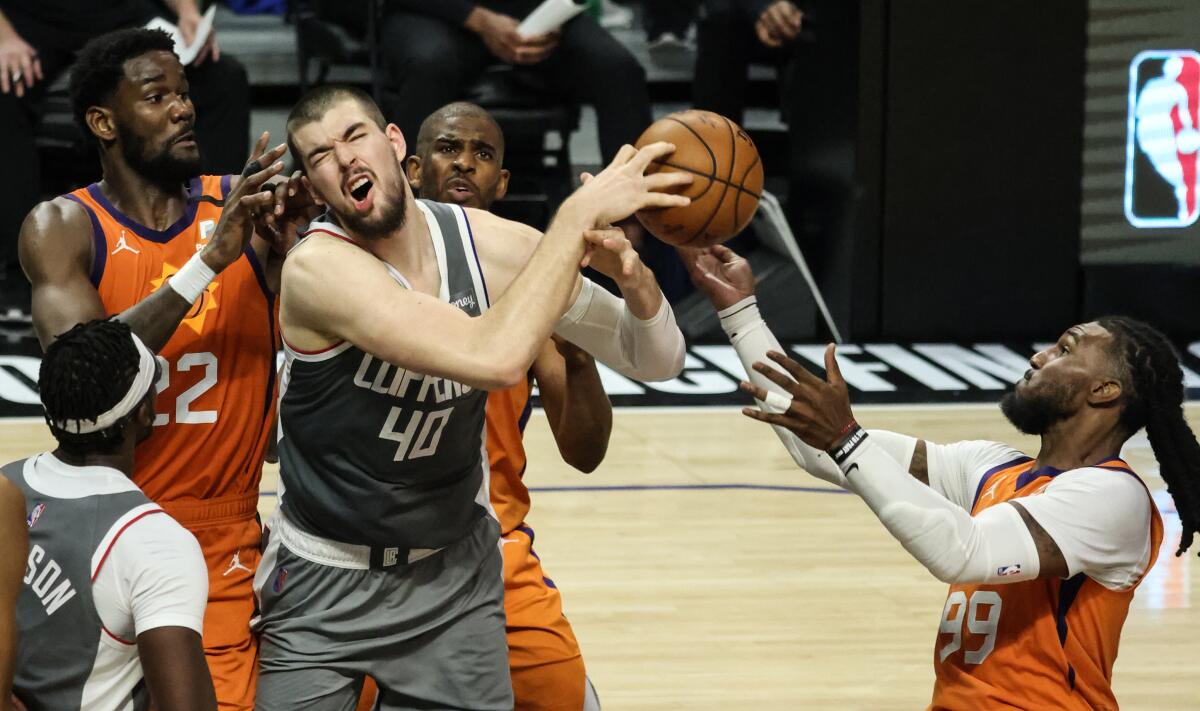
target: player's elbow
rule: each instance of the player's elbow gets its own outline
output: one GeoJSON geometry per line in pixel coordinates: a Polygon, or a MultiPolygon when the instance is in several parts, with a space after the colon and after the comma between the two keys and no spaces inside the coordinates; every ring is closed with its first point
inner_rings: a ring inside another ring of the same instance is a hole
{"type": "Polygon", "coordinates": [[[607,447],[607,441],[596,443],[581,447],[569,447],[560,449],[560,453],[564,461],[572,467],[585,474],[589,474],[596,470],[605,458],[607,447]]]}

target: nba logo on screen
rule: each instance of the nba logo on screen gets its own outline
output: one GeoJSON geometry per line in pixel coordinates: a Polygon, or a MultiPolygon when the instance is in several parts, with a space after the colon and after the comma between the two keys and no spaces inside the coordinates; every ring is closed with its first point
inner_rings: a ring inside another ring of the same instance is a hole
{"type": "Polygon", "coordinates": [[[1200,54],[1190,50],[1152,50],[1139,53],[1130,64],[1130,75],[1124,207],[1129,224],[1141,228],[1177,228],[1192,225],[1200,215],[1198,189],[1198,150],[1200,146],[1200,54]]]}

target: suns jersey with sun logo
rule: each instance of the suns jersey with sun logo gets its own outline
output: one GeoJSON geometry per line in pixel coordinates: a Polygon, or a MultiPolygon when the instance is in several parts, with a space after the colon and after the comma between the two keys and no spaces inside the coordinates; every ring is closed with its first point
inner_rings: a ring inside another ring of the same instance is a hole
{"type": "MultiPolygon", "coordinates": [[[[1147,540],[1127,542],[1136,550],[1145,550],[1136,573],[1128,574],[1119,586],[1106,585],[1080,571],[1068,579],[1042,578],[1009,584],[952,584],[945,604],[934,653],[936,682],[930,711],[977,709],[1027,709],[1116,710],[1118,706],[1111,687],[1111,676],[1123,624],[1136,587],[1155,562],[1164,532],[1161,517],[1151,502],[1147,540]]],[[[988,468],[978,480],[970,510],[973,516],[987,508],[1014,500],[1027,502],[1026,507],[1040,523],[1049,524],[1036,515],[1035,500],[1064,472],[1048,467],[1034,469],[1035,460],[1024,456],[988,468]]],[[[1124,461],[1114,458],[1071,473],[1097,477],[1132,477],[1144,491],[1144,485],[1124,461]]],[[[1098,524],[1080,522],[1086,528],[1098,524]]]]}
{"type": "MultiPolygon", "coordinates": [[[[154,502],[200,503],[241,502],[253,510],[251,498],[257,496],[263,458],[274,415],[276,331],[274,294],[268,289],[263,266],[249,248],[242,257],[216,277],[159,353],[160,366],[154,435],[138,447],[134,480],[154,502]]],[[[163,286],[213,235],[230,185],[230,176],[201,176],[190,181],[185,215],[165,230],[153,230],[134,221],[115,208],[95,183],[66,196],[84,207],[92,223],[94,254],[90,276],[108,313],[116,314],[134,305],[163,286]]]]}

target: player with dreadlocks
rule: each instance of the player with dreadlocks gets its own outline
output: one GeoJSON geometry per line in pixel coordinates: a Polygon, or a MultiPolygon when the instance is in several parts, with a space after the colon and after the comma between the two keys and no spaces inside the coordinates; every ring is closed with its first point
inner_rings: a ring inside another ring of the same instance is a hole
{"type": "Polygon", "coordinates": [[[1041,447],[1035,458],[995,442],[966,441],[943,446],[892,432],[863,430],[855,421],[832,343],[825,353],[826,380],[820,380],[786,355],[758,313],[749,263],[725,247],[684,253],[693,281],[710,298],[751,379],[743,388],[757,399],[760,409],[746,408],[744,414],[772,425],[797,463],[812,474],[859,495],[904,548],[950,588],[940,621],[934,656],[936,679],[931,709],[1116,709],[1110,678],[1121,632],[1135,589],[1156,560],[1164,529],[1147,487],[1119,456],[1124,443],[1144,426],[1184,525],[1180,553],[1191,544],[1200,508],[1196,474],[1200,469],[1200,447],[1182,415],[1182,372],[1171,344],[1156,329],[1132,319],[1113,317],[1070,327],[1054,345],[1035,354],[1024,377],[1001,401],[1002,412],[1023,433],[1041,436],[1041,447]]]}
{"type": "Polygon", "coordinates": [[[19,636],[12,692],[26,707],[97,711],[149,708],[215,711],[216,700],[201,641],[209,574],[197,540],[141,492],[129,477],[134,469],[134,446],[152,433],[159,366],[154,355],[122,320],[108,319],[77,325],[59,336],[46,350],[38,381],[46,420],[59,447],[3,467],[0,474],[24,495],[29,547],[25,574],[16,605],[19,636]]]}

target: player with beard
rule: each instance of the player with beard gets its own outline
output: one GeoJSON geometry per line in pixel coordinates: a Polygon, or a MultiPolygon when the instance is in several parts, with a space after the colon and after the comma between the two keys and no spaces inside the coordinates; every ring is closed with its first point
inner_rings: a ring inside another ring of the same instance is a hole
{"type": "Polygon", "coordinates": [[[379,708],[512,710],[498,524],[489,502],[484,417],[487,393],[521,383],[553,330],[632,378],[658,380],[674,377],[683,368],[684,344],[668,303],[622,233],[607,226],[645,207],[688,204],[688,198],[663,192],[691,181],[676,174],[644,174],[651,161],[674,150],[669,144],[623,148],[611,164],[565,200],[545,235],[484,211],[414,198],[400,165],[407,146],[397,127],[386,122],[370,96],[346,87],[326,86],[312,90],[294,107],[288,121],[289,145],[306,175],[297,183],[328,208],[284,262],[280,317],[286,357],[281,389],[279,459],[284,493],[256,581],[262,613],[259,709],[353,709],[364,675],[380,685],[379,708]],[[584,280],[577,271],[589,245],[588,262],[622,282],[624,301],[584,280]]]}
{"type": "Polygon", "coordinates": [[[863,430],[855,421],[831,343],[825,355],[826,378],[822,381],[786,355],[757,312],[750,264],[725,247],[682,251],[694,282],[711,300],[752,381],[742,385],[760,404],[742,412],[772,425],[797,463],[813,475],[858,494],[905,549],[949,587],[933,654],[936,678],[931,709],[1116,709],[1110,680],[1121,631],[1134,590],[1155,562],[1163,532],[1161,518],[1145,485],[1119,456],[1123,444],[1144,427],[1184,526],[1178,555],[1188,548],[1200,523],[1200,447],[1182,414],[1183,378],[1178,359],[1167,338],[1150,326],[1128,318],[1110,317],[1070,327],[1054,345],[1033,355],[1027,375],[1002,399],[1001,410],[1020,431],[1042,438],[1035,458],[995,442],[967,441],[943,445],[892,432],[863,430]]]}
{"type": "Polygon", "coordinates": [[[252,576],[259,557],[261,531],[256,515],[261,466],[274,415],[275,297],[267,279],[270,245],[253,236],[251,217],[274,199],[258,189],[282,168],[283,145],[265,153],[265,133],[252,155],[247,178],[199,175],[200,153],[193,130],[195,118],[185,73],[168,34],[131,28],[99,37],[85,46],[71,72],[71,96],[76,119],[98,146],[104,180],[37,206],[26,219],[20,235],[20,261],[31,282],[34,325],[44,348],[75,324],[115,313],[159,358],[156,436],[139,446],[133,481],[199,540],[209,569],[209,601],[204,622],[204,646],[222,709],[252,709],[256,675],[256,641],[248,627],[253,608],[252,576]]]}
{"type": "MultiPolygon", "coordinates": [[[[522,435],[532,409],[531,394],[534,382],[563,460],[585,473],[594,470],[605,456],[611,430],[612,409],[592,356],[557,335],[545,343],[527,374],[517,385],[488,394],[486,417],[491,501],[498,517],[503,545],[506,624],[515,707],[518,711],[600,709],[599,700],[588,678],[579,645],[563,610],[560,590],[547,576],[539,557],[533,550],[534,531],[526,520],[532,502],[523,480],[527,462],[522,435]]],[[[505,194],[509,175],[503,167],[505,144],[502,130],[489,113],[475,104],[456,102],[435,111],[421,124],[415,153],[405,161],[409,182],[418,197],[485,210],[505,194]]]]}

